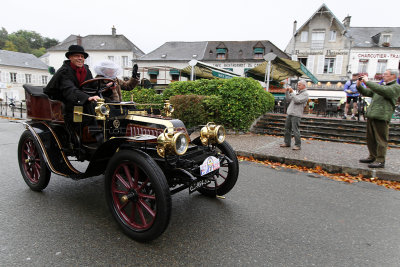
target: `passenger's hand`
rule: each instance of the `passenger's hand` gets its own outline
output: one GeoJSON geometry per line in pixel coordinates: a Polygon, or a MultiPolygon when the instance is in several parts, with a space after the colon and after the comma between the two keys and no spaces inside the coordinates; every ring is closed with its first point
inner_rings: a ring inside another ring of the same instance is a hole
{"type": "Polygon", "coordinates": [[[106,86],[110,88],[111,89],[115,89],[116,87],[116,83],[112,82],[109,82],[109,84],[108,82],[106,86]]]}
{"type": "Polygon", "coordinates": [[[368,77],[367,76],[363,76],[362,78],[363,82],[367,82],[368,81],[368,77]]]}
{"type": "Polygon", "coordinates": [[[88,101],[93,101],[97,102],[98,99],[99,101],[100,97],[98,96],[92,96],[88,98],[88,101]]]}
{"type": "Polygon", "coordinates": [[[294,90],[290,87],[288,88],[287,89],[287,90],[289,93],[293,93],[294,90]]]}

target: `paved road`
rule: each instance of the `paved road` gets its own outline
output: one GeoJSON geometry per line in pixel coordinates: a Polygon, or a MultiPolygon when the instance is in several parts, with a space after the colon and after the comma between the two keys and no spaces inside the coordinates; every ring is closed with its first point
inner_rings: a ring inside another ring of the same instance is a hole
{"type": "Polygon", "coordinates": [[[400,192],[366,183],[347,184],[330,180],[322,177],[284,169],[279,170],[248,162],[240,162],[241,173],[238,183],[225,200],[206,198],[197,193],[190,195],[184,191],[173,196],[173,211],[170,224],[165,233],[158,239],[148,244],[142,244],[131,240],[120,231],[109,213],[104,198],[102,177],[76,181],[53,175],[48,188],[42,193],[31,192],[21,179],[16,159],[16,149],[21,127],[15,124],[0,120],[0,161],[1,167],[0,184],[0,266],[247,266],[400,266],[400,239],[399,222],[400,192]]]}

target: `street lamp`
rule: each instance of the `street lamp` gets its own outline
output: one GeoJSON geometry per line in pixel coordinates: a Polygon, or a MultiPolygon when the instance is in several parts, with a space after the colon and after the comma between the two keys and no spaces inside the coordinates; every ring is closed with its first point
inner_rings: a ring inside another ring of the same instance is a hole
{"type": "Polygon", "coordinates": [[[266,69],[265,79],[264,81],[266,84],[267,93],[269,90],[270,73],[271,71],[271,61],[275,59],[278,56],[272,52],[265,55],[264,54],[264,58],[267,62],[266,69]]]}

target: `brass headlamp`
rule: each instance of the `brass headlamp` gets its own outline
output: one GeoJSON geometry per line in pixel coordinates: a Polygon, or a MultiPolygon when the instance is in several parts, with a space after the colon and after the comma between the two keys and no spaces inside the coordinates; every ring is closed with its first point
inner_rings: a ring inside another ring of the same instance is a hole
{"type": "Polygon", "coordinates": [[[168,101],[165,101],[164,105],[163,109],[164,108],[165,115],[169,117],[171,116],[174,110],[174,108],[172,104],[169,104],[171,103],[167,100],[168,101]]]}
{"type": "Polygon", "coordinates": [[[201,141],[203,145],[216,144],[220,144],[224,142],[226,133],[224,127],[221,125],[217,125],[213,122],[210,122],[200,130],[200,141],[201,141]]]}
{"type": "Polygon", "coordinates": [[[157,141],[157,152],[160,157],[165,157],[165,155],[170,154],[182,155],[186,153],[188,146],[189,142],[188,138],[185,134],[181,132],[177,132],[172,128],[166,128],[163,133],[158,136],[157,141]]]}
{"type": "Polygon", "coordinates": [[[97,99],[97,104],[95,108],[96,118],[98,120],[106,120],[106,116],[108,116],[110,111],[110,107],[104,102],[104,99],[99,99],[98,101],[97,99]]]}

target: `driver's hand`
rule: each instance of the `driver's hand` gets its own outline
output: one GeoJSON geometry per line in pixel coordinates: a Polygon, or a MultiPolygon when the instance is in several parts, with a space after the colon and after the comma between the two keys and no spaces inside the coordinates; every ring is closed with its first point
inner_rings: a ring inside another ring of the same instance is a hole
{"type": "Polygon", "coordinates": [[[92,96],[88,98],[88,101],[93,101],[97,102],[98,99],[99,101],[100,97],[98,96],[92,96]]]}

